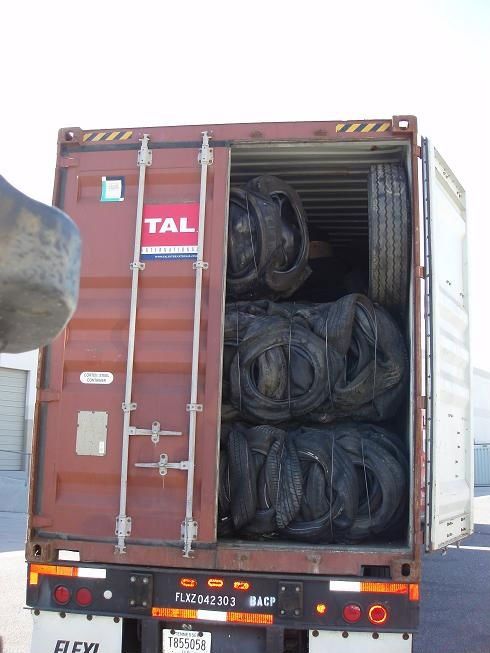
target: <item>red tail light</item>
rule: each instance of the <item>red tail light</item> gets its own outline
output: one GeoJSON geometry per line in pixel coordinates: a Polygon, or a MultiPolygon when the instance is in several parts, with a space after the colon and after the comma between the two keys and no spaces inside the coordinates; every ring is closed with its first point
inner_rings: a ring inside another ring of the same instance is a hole
{"type": "Polygon", "coordinates": [[[78,604],[82,607],[86,607],[90,605],[93,600],[93,596],[91,590],[82,587],[77,590],[75,595],[75,599],[78,604]]]}
{"type": "Polygon", "coordinates": [[[351,623],[355,623],[360,620],[361,616],[361,609],[359,605],[355,604],[346,604],[343,609],[343,617],[346,622],[351,623]]]}
{"type": "Polygon", "coordinates": [[[384,606],[377,604],[370,606],[368,613],[368,617],[370,622],[375,625],[383,625],[387,622],[388,618],[388,611],[384,606]]]}
{"type": "Polygon", "coordinates": [[[70,600],[71,596],[71,592],[66,586],[59,585],[54,589],[53,596],[55,601],[59,604],[63,605],[67,604],[70,600]]]}

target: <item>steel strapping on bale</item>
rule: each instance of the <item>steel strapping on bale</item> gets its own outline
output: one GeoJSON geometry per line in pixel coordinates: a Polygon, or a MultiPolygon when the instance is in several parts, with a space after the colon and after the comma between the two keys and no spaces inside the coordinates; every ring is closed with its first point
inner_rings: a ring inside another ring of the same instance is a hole
{"type": "Polygon", "coordinates": [[[100,131],[88,132],[83,134],[83,143],[124,141],[125,141],[131,138],[133,134],[133,130],[126,130],[114,131],[111,130],[107,131],[100,131]]]}
{"type": "Polygon", "coordinates": [[[384,122],[361,122],[339,123],[336,126],[336,133],[379,133],[385,132],[391,128],[391,122],[386,121],[384,122]]]}

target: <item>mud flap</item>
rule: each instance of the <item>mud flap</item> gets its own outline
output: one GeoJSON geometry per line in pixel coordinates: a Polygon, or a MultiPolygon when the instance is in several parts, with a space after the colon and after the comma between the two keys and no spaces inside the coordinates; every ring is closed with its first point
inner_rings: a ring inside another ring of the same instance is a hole
{"type": "Polygon", "coordinates": [[[309,653],[324,653],[327,651],[331,653],[363,653],[412,653],[412,635],[407,633],[365,632],[329,631],[313,630],[309,632],[309,653]]]}
{"type": "Polygon", "coordinates": [[[33,614],[33,629],[31,649],[31,653],[121,653],[122,637],[122,619],[116,623],[113,617],[92,616],[90,620],[84,615],[53,612],[42,612],[37,615],[33,614]]]}

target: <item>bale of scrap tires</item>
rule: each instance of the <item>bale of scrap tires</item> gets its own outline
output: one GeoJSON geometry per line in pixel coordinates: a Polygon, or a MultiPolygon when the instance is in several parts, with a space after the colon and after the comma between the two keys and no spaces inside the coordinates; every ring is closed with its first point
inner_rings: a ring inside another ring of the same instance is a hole
{"type": "Polygon", "coordinates": [[[272,299],[289,297],[303,284],[310,274],[308,263],[309,241],[305,213],[299,196],[291,186],[276,177],[266,175],[252,179],[245,187],[232,187],[230,191],[227,266],[227,293],[229,298],[238,299],[266,297],[272,299]]]}

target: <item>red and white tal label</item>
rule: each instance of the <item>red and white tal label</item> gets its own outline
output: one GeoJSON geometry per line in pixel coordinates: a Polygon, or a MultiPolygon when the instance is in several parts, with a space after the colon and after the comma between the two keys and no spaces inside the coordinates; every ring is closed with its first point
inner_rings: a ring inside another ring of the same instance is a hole
{"type": "Polygon", "coordinates": [[[197,258],[198,239],[199,203],[184,203],[182,204],[144,204],[141,243],[141,260],[197,258]]]}

